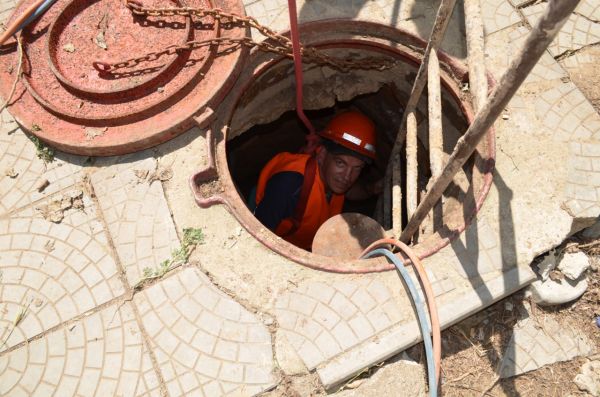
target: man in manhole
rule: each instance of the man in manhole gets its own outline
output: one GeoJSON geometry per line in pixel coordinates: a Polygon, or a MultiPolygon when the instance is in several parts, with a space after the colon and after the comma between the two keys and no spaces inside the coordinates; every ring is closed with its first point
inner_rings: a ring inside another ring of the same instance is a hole
{"type": "Polygon", "coordinates": [[[265,165],[260,174],[255,194],[250,201],[256,217],[273,232],[287,241],[303,249],[311,250],[313,239],[320,226],[329,218],[341,213],[345,198],[353,200],[362,200],[380,192],[382,188],[382,182],[366,184],[356,183],[363,168],[376,159],[376,136],[375,125],[368,117],[357,111],[348,111],[335,115],[320,135],[323,139],[313,154],[295,154],[287,152],[279,153],[265,165]],[[251,200],[255,198],[255,207],[251,200]]]}

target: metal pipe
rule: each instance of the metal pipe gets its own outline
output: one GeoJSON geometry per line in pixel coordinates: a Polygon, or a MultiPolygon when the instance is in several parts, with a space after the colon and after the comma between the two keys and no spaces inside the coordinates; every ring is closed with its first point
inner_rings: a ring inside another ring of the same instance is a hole
{"type": "Polygon", "coordinates": [[[473,99],[475,111],[479,111],[483,105],[487,97],[488,89],[488,85],[485,70],[484,47],[484,34],[481,16],[480,0],[464,0],[464,5],[468,63],[469,71],[469,89],[473,96],[473,99]]]}
{"type": "MultiPolygon", "coordinates": [[[[382,193],[381,199],[383,203],[383,221],[382,225],[385,230],[389,230],[393,226],[392,221],[392,193],[391,178],[388,179],[386,174],[384,177],[384,189],[382,193]]],[[[398,157],[392,153],[388,161],[393,163],[393,158],[398,157]]]]}
{"type": "Polygon", "coordinates": [[[436,51],[432,51],[430,57],[428,68],[428,113],[429,135],[429,151],[431,175],[431,179],[436,180],[441,173],[443,168],[443,143],[442,120],[441,90],[439,66],[439,63],[436,51]]]}
{"type": "Polygon", "coordinates": [[[414,112],[410,112],[407,117],[406,157],[407,167],[406,193],[408,218],[411,218],[417,208],[418,202],[418,172],[417,149],[417,124],[414,112]]]}
{"type": "MultiPolygon", "coordinates": [[[[422,61],[417,73],[403,116],[390,157],[384,178],[384,197],[386,191],[391,191],[392,187],[392,168],[394,155],[398,154],[406,137],[406,127],[407,115],[415,110],[418,102],[420,98],[426,82],[427,66],[430,54],[433,49],[437,50],[442,41],[451,15],[455,4],[456,0],[442,0],[437,12],[428,43],[424,53],[422,61]]],[[[389,218],[390,214],[391,200],[387,204],[384,198],[384,217],[389,218]]]]}
{"type": "Polygon", "coordinates": [[[460,138],[443,171],[441,176],[435,180],[431,188],[423,199],[401,235],[401,241],[409,241],[413,234],[417,231],[420,224],[439,199],[455,175],[461,168],[476,148],[478,143],[506,106],[566,21],[579,2],[579,0],[550,0],[543,14],[528,36],[524,44],[501,78],[498,84],[477,115],[465,134],[460,138]]]}
{"type": "Polygon", "coordinates": [[[402,173],[400,157],[400,152],[394,156],[393,160],[392,183],[393,181],[392,190],[392,224],[393,234],[396,239],[399,239],[402,229],[402,200],[401,179],[402,173]]]}

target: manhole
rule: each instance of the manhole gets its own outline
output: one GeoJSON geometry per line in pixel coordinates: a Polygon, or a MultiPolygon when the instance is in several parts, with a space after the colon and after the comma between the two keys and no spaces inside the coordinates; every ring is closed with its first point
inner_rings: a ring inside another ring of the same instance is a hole
{"type": "MultiPolygon", "coordinates": [[[[240,77],[222,105],[219,113],[208,132],[209,166],[191,178],[198,205],[205,207],[218,203],[225,204],[247,230],[268,247],[280,254],[304,265],[318,269],[343,272],[367,272],[392,269],[384,260],[344,260],[313,254],[290,244],[265,229],[247,208],[245,199],[261,168],[276,152],[297,150],[303,144],[304,132],[294,114],[294,82],[292,62],[288,59],[253,51],[240,77]]],[[[349,107],[357,108],[375,120],[378,132],[378,160],[371,172],[383,174],[394,134],[401,117],[402,105],[407,101],[425,43],[408,32],[368,22],[352,21],[322,21],[303,25],[302,43],[317,47],[333,56],[358,59],[376,57],[394,61],[395,66],[385,70],[366,70],[354,69],[345,72],[305,63],[305,109],[317,128],[322,127],[337,110],[349,107]]],[[[414,248],[422,258],[438,251],[465,229],[481,206],[490,186],[495,153],[493,131],[490,131],[444,195],[441,224],[426,223],[414,248]]],[[[461,88],[467,79],[465,67],[459,62],[440,52],[444,117],[444,151],[449,154],[472,119],[470,98],[461,88]]],[[[426,141],[420,133],[426,133],[427,100],[425,95],[418,106],[420,179],[423,190],[429,178],[426,141]]],[[[373,203],[356,203],[358,211],[368,213],[373,203]]]]}
{"type": "MultiPolygon", "coordinates": [[[[227,51],[217,46],[207,46],[187,51],[149,58],[138,64],[102,73],[94,67],[94,62],[115,62],[143,56],[170,46],[219,37],[243,37],[246,33],[243,28],[229,26],[225,28],[211,17],[161,16],[137,16],[120,0],[58,0],[40,19],[26,28],[21,35],[24,53],[22,84],[18,85],[9,109],[21,126],[47,143],[66,152],[96,156],[122,154],[146,148],[165,141],[187,130],[195,123],[203,124],[235,81],[244,51],[227,51]]],[[[236,14],[243,14],[243,6],[236,0],[151,0],[143,2],[146,8],[166,8],[187,6],[193,8],[220,8],[236,14]]],[[[5,99],[11,91],[18,54],[13,47],[0,56],[0,93],[5,99]]],[[[19,14],[34,1],[26,0],[18,6],[13,16],[19,14]]]]}

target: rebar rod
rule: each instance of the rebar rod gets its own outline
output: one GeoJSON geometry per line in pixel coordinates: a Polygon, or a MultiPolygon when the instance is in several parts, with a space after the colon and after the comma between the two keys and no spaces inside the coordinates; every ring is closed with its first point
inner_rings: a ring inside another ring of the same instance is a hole
{"type": "Polygon", "coordinates": [[[394,156],[399,153],[406,136],[406,124],[407,114],[414,111],[420,98],[426,82],[427,66],[430,54],[433,49],[437,50],[443,39],[450,17],[452,14],[456,0],[442,0],[437,12],[428,43],[424,52],[422,61],[419,68],[399,127],[390,157],[384,178],[384,218],[389,219],[391,215],[391,209],[392,205],[391,200],[385,200],[386,192],[391,192],[392,188],[392,169],[394,156]]]}
{"type": "Polygon", "coordinates": [[[483,105],[487,96],[488,86],[485,69],[484,46],[484,33],[481,13],[480,0],[464,0],[465,25],[466,29],[467,52],[467,56],[469,72],[469,89],[473,96],[473,99],[475,111],[479,111],[483,105]]]}
{"type": "Polygon", "coordinates": [[[528,36],[525,42],[501,78],[498,84],[485,103],[466,132],[458,141],[440,177],[436,179],[400,236],[402,241],[409,241],[427,214],[439,199],[455,175],[461,168],[476,148],[477,144],[481,140],[503,110],[554,38],[577,5],[580,0],[550,0],[543,14],[528,36]]]}
{"type": "Polygon", "coordinates": [[[428,113],[429,135],[429,150],[431,178],[435,180],[441,174],[443,167],[443,142],[442,119],[441,89],[439,67],[439,63],[437,55],[437,51],[432,51],[430,55],[428,70],[428,81],[427,85],[428,95],[428,113]]]}
{"type": "MultiPolygon", "coordinates": [[[[407,117],[406,155],[406,189],[407,211],[409,220],[413,216],[418,204],[418,172],[417,149],[417,124],[414,112],[410,112],[407,117]]],[[[399,205],[399,203],[394,203],[394,206],[399,205]]]]}

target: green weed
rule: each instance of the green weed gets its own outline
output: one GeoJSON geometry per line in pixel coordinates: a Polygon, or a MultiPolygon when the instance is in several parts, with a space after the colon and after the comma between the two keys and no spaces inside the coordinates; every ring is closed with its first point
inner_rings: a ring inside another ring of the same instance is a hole
{"type": "Polygon", "coordinates": [[[156,268],[144,267],[142,277],[132,288],[137,289],[143,285],[146,281],[163,277],[168,272],[178,267],[187,262],[194,248],[198,245],[204,243],[204,236],[202,230],[198,228],[183,228],[183,240],[180,248],[173,251],[170,258],[161,262],[156,268]]]}
{"type": "MultiPolygon", "coordinates": [[[[37,138],[37,137],[32,135],[28,135],[28,137],[34,144],[36,148],[37,156],[39,158],[46,164],[50,163],[54,161],[54,149],[48,146],[37,138]]],[[[31,129],[34,131],[41,131],[41,126],[40,128],[37,124],[33,124],[31,129]]]]}

